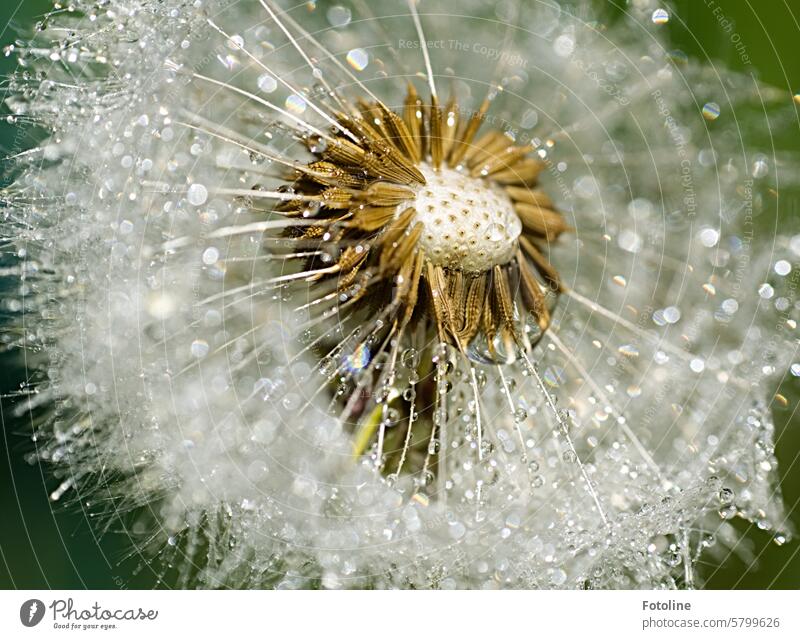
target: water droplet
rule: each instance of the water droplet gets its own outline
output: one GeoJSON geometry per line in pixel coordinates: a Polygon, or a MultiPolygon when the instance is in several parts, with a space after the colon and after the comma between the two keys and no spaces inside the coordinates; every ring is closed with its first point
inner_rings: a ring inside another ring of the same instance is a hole
{"type": "Polygon", "coordinates": [[[459,539],[463,537],[466,532],[465,526],[461,523],[456,521],[457,522],[450,522],[449,527],[449,532],[450,536],[454,539],[459,539]]]}
{"type": "Polygon", "coordinates": [[[369,362],[371,353],[369,347],[365,344],[362,343],[357,346],[352,353],[345,357],[344,360],[345,368],[351,372],[356,372],[361,370],[366,367],[369,362]]]}
{"type": "Polygon", "coordinates": [[[352,67],[358,71],[362,71],[369,65],[369,55],[363,48],[357,48],[349,51],[346,57],[347,61],[350,65],[352,67]]]}
{"type": "Polygon", "coordinates": [[[720,234],[716,229],[710,228],[706,228],[701,231],[699,235],[700,241],[704,246],[710,248],[716,246],[719,240],[720,234]]]}
{"type": "Polygon", "coordinates": [[[758,289],[759,296],[763,299],[771,299],[774,295],[774,289],[771,285],[767,283],[763,283],[758,289]]]}
{"type": "Polygon", "coordinates": [[[565,370],[558,366],[553,365],[546,368],[542,377],[546,383],[552,387],[557,387],[563,384],[566,380],[565,370]]]}
{"type": "Polygon", "coordinates": [[[637,253],[641,250],[643,242],[641,236],[637,233],[629,229],[621,231],[618,237],[618,243],[619,247],[626,251],[633,253],[637,253]]]}
{"type": "Polygon", "coordinates": [[[197,339],[192,342],[191,347],[191,352],[192,356],[198,359],[205,357],[209,351],[209,345],[205,340],[197,339]]]}
{"type": "Polygon", "coordinates": [[[708,102],[703,106],[702,113],[703,117],[708,121],[714,121],[719,118],[721,111],[719,104],[712,102],[708,102]]]}
{"type": "Polygon", "coordinates": [[[663,313],[665,321],[670,324],[675,324],[680,320],[681,314],[679,309],[675,306],[671,306],[664,309],[663,313]]]}
{"type": "Polygon", "coordinates": [[[668,11],[662,8],[660,8],[655,10],[652,14],[651,18],[653,23],[657,25],[663,25],[668,23],[669,19],[669,15],[668,11]]]}
{"type": "Polygon", "coordinates": [[[506,236],[506,230],[504,224],[494,223],[488,227],[487,232],[487,237],[490,241],[495,242],[500,242],[504,240],[506,236]]]}
{"type": "Polygon", "coordinates": [[[304,113],[306,109],[306,102],[304,98],[297,94],[292,94],[285,99],[285,106],[288,111],[296,115],[300,115],[304,113]]]}
{"type": "Polygon", "coordinates": [[[213,247],[209,247],[205,249],[202,255],[202,260],[203,264],[208,265],[213,265],[218,261],[219,257],[219,252],[217,248],[213,247]]]}
{"type": "MultiPolygon", "coordinates": [[[[632,398],[636,398],[642,395],[642,388],[637,385],[629,385],[626,390],[627,395],[632,398]]],[[[603,413],[608,415],[605,412],[603,413]]]]}
{"type": "Polygon", "coordinates": [[[679,553],[675,552],[670,554],[667,558],[667,564],[672,567],[679,566],[682,562],[682,557],[679,553]]]}
{"type": "Polygon", "coordinates": [[[774,269],[775,273],[781,276],[787,276],[791,271],[791,264],[786,260],[780,260],[775,264],[774,269]]]}
{"type": "Polygon", "coordinates": [[[554,42],[554,49],[557,55],[561,57],[567,57],[571,56],[575,49],[575,40],[569,35],[565,34],[556,38],[554,42]]]}
{"type": "Polygon", "coordinates": [[[351,20],[351,10],[348,8],[340,5],[336,5],[327,10],[327,19],[332,26],[340,28],[348,25],[351,20]]]}
{"type": "Polygon", "coordinates": [[[492,348],[489,347],[487,338],[484,333],[480,333],[470,343],[467,348],[467,356],[471,361],[482,364],[507,364],[514,360],[515,353],[507,351],[506,346],[503,342],[500,335],[496,336],[492,344],[492,348]]]}
{"type": "Polygon", "coordinates": [[[701,373],[705,367],[705,362],[699,358],[695,358],[691,360],[689,365],[691,370],[696,373],[701,373]]]}
{"type": "Polygon", "coordinates": [[[319,364],[319,371],[322,376],[328,377],[332,375],[336,372],[337,368],[336,361],[333,357],[327,356],[322,359],[319,364]]]}
{"type": "Polygon", "coordinates": [[[739,306],[738,301],[732,298],[728,298],[722,302],[721,307],[724,312],[729,315],[735,314],[738,310],[739,306]]]}
{"type": "Polygon", "coordinates": [[[767,157],[763,155],[758,155],[755,159],[752,166],[751,174],[753,178],[759,179],[767,176],[769,172],[769,166],[767,157]]]}
{"type": "Polygon", "coordinates": [[[555,569],[551,576],[551,582],[557,586],[562,585],[566,582],[567,576],[565,572],[561,569],[555,569]]]}
{"type": "Polygon", "coordinates": [[[275,91],[277,87],[277,80],[271,75],[266,73],[258,77],[257,85],[260,90],[265,93],[271,93],[275,91]]]}
{"type": "Polygon", "coordinates": [[[405,349],[401,355],[400,361],[403,366],[409,369],[416,369],[419,363],[419,352],[413,348],[409,348],[405,349]]]}
{"type": "Polygon", "coordinates": [[[521,119],[520,126],[525,129],[530,129],[536,126],[538,122],[538,112],[533,109],[527,109],[524,113],[521,119]]]}
{"type": "Polygon", "coordinates": [[[729,520],[734,518],[737,512],[736,506],[731,505],[730,506],[726,506],[720,509],[718,512],[719,515],[722,519],[729,520]]]}
{"type": "Polygon", "coordinates": [[[633,344],[626,344],[618,347],[618,352],[622,355],[628,357],[635,358],[639,356],[639,352],[637,347],[633,344]]]}
{"type": "Polygon", "coordinates": [[[328,149],[328,144],[326,139],[317,135],[313,135],[308,138],[308,148],[311,153],[318,154],[324,153],[328,149]]]}
{"type": "Polygon", "coordinates": [[[201,206],[208,200],[208,189],[202,184],[193,184],[188,188],[187,195],[188,202],[195,206],[201,206]]]}
{"type": "Polygon", "coordinates": [[[304,218],[315,217],[320,211],[322,207],[322,203],[318,201],[314,201],[312,202],[308,202],[304,208],[302,214],[304,218]]]}

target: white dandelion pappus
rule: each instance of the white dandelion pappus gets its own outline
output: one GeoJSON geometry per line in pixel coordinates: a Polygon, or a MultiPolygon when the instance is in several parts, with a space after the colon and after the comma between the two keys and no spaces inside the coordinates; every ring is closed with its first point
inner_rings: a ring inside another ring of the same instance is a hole
{"type": "Polygon", "coordinates": [[[770,404],[775,381],[796,359],[796,242],[782,236],[763,241],[753,230],[797,167],[795,156],[781,163],[753,150],[736,116],[765,100],[769,117],[787,123],[782,96],[746,78],[670,58],[660,29],[670,14],[654,3],[636,2],[624,19],[604,24],[588,3],[569,13],[556,2],[501,3],[491,12],[480,2],[310,3],[290,7],[270,1],[75,2],[71,14],[56,14],[20,57],[36,73],[17,76],[9,105],[17,115],[44,124],[51,135],[20,163],[18,179],[6,194],[4,233],[19,251],[17,312],[25,329],[14,343],[41,358],[35,393],[24,408],[38,414],[37,453],[65,479],[52,497],[93,490],[114,498],[121,508],[145,506],[143,545],[163,545],[183,568],[181,586],[280,587],[569,588],[696,587],[700,554],[724,554],[738,539],[730,520],[741,516],[785,540],[789,533],[778,489],[770,404]]]}

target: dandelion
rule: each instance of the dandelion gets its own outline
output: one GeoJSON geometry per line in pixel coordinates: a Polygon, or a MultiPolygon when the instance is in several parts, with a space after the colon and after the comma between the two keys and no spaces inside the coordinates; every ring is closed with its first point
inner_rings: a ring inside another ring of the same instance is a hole
{"type": "Polygon", "coordinates": [[[17,318],[6,345],[26,349],[37,370],[21,409],[35,415],[35,458],[51,462],[60,480],[53,501],[98,492],[120,512],[137,511],[136,543],[182,567],[180,585],[259,587],[585,588],[698,587],[700,559],[723,559],[739,538],[730,520],[745,518],[785,542],[790,535],[779,492],[774,447],[775,380],[797,369],[797,236],[760,237],[758,223],[782,209],[781,190],[792,183],[797,158],[768,156],[741,121],[791,122],[792,98],[739,76],[686,61],[663,43],[670,11],[646,0],[634,1],[624,19],[612,20],[583,4],[573,13],[554,3],[460,3],[457,17],[446,2],[306,3],[290,9],[270,0],[239,2],[77,2],[49,16],[29,45],[12,47],[22,66],[8,102],[15,117],[47,128],[47,139],[19,156],[16,180],[4,193],[4,240],[17,254],[5,273],[17,281],[4,310],[17,318]]]}

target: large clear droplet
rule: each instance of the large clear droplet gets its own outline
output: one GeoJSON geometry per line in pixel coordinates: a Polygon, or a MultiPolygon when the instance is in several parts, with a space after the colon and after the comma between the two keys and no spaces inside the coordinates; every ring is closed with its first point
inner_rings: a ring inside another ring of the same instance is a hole
{"type": "Polygon", "coordinates": [[[481,332],[470,343],[466,350],[467,357],[472,361],[476,363],[491,365],[504,364],[511,364],[515,359],[517,355],[513,352],[508,352],[504,343],[500,336],[496,336],[492,341],[491,348],[486,336],[481,332]]]}

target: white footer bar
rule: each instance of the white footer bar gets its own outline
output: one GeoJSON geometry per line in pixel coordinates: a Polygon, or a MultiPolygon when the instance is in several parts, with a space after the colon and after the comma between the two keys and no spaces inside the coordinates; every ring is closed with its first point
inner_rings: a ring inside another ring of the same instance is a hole
{"type": "Polygon", "coordinates": [[[0,593],[0,637],[165,637],[239,637],[243,636],[282,637],[346,636],[350,639],[401,639],[443,631],[441,636],[462,638],[485,637],[561,638],[607,636],[616,638],[637,637],[752,637],[767,638],[800,637],[800,598],[795,591],[600,592],[466,591],[347,591],[343,592],[233,591],[4,591],[0,593]]]}

